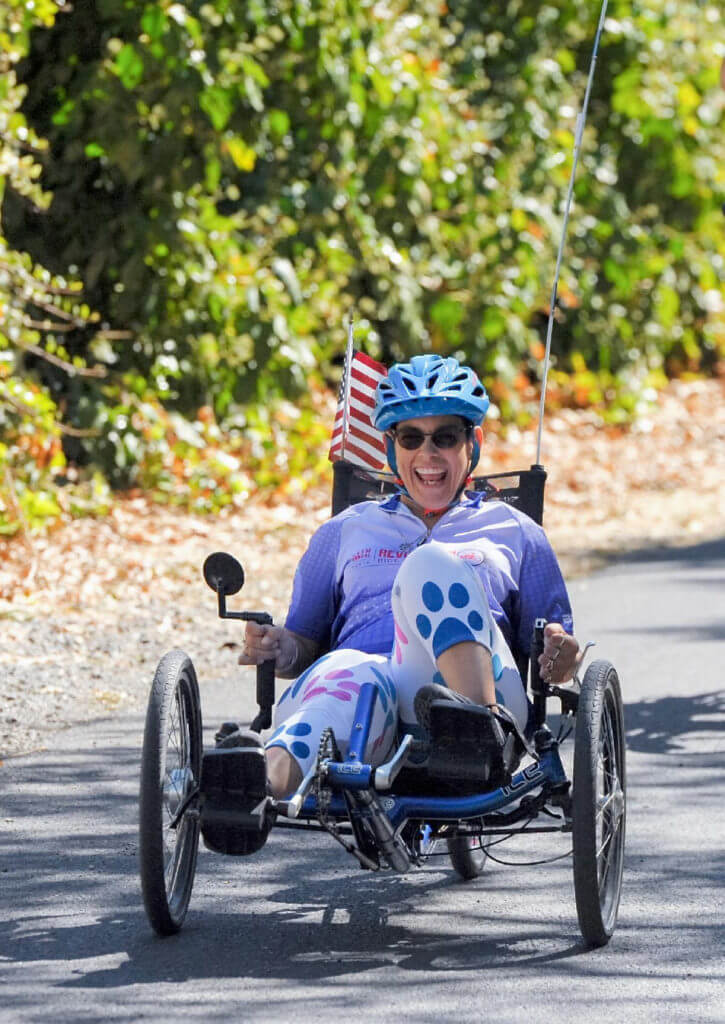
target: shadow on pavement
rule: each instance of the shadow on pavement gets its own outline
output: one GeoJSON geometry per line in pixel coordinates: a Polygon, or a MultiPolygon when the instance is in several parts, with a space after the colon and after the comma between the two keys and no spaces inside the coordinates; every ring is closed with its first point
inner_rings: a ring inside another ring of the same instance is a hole
{"type": "MultiPolygon", "coordinates": [[[[188,921],[180,934],[162,941],[153,935],[142,912],[137,872],[136,809],[137,746],[114,746],[112,759],[105,749],[78,749],[15,768],[18,786],[6,806],[24,825],[5,841],[4,879],[15,873],[23,894],[23,914],[7,921],[0,933],[0,960],[5,964],[54,963],[64,972],[59,984],[68,989],[101,989],[203,979],[347,980],[352,1001],[360,973],[388,966],[417,974],[535,968],[547,963],[564,977],[592,968],[590,957],[578,935],[568,861],[526,872],[499,869],[466,887],[455,878],[446,859],[406,876],[364,874],[324,836],[276,834],[258,857],[234,859],[202,854],[188,921]],[[554,891],[566,903],[549,922],[530,911],[554,891]],[[458,924],[451,924],[447,908],[455,892],[467,894],[458,924]],[[63,816],[80,812],[85,828],[63,835],[63,816]],[[111,965],[97,962],[106,955],[121,961],[111,965]],[[493,914],[497,927],[486,927],[493,914]],[[42,818],[44,831],[34,828],[42,818]],[[71,892],[77,902],[65,902],[71,892]]],[[[695,727],[698,716],[721,714],[724,694],[713,694],[679,704],[666,701],[630,706],[627,710],[634,744],[639,734],[647,736],[641,749],[667,751],[684,727],[695,727]]],[[[671,859],[657,852],[660,878],[670,873],[681,886],[702,884],[702,860],[696,851],[671,859]]],[[[606,960],[599,959],[596,971],[607,974],[606,960]]]]}
{"type": "Polygon", "coordinates": [[[610,563],[630,563],[679,562],[697,567],[704,566],[714,568],[725,564],[725,536],[685,546],[669,545],[656,545],[619,553],[605,552],[597,552],[610,563]]]}
{"type": "MultiPolygon", "coordinates": [[[[354,1002],[362,973],[388,967],[411,972],[410,985],[451,972],[521,971],[549,965],[563,984],[596,967],[597,976],[626,976],[621,960],[609,963],[604,952],[586,951],[574,926],[573,898],[569,925],[559,917],[547,923],[526,918],[527,894],[517,899],[517,911],[499,919],[495,938],[486,935],[487,903],[495,907],[507,889],[499,871],[493,893],[486,897],[487,879],[468,887],[472,906],[462,916],[462,934],[452,934],[449,927],[437,929],[442,907],[426,905],[435,892],[461,886],[435,871],[415,884],[400,876],[362,877],[349,867],[336,878],[320,877],[320,857],[315,846],[285,850],[278,840],[259,857],[275,888],[251,907],[244,897],[243,875],[249,863],[236,862],[240,883],[232,890],[220,887],[196,909],[194,900],[182,933],[164,940],[154,937],[141,913],[116,891],[118,909],[86,924],[64,926],[47,915],[29,915],[22,928],[10,929],[0,944],[4,957],[19,962],[56,960],[75,963],[74,976],[60,983],[67,989],[109,989],[208,979],[312,982],[330,980],[350,988],[348,998],[354,1002]],[[85,958],[123,953],[124,959],[114,966],[84,965],[85,958]],[[476,916],[481,933],[471,935],[470,922],[476,916]],[[408,915],[415,916],[415,924],[397,923],[408,915]]],[[[662,882],[695,889],[703,882],[701,859],[695,851],[689,857],[651,855],[649,864],[638,864],[640,873],[656,871],[662,882]]],[[[712,932],[711,942],[716,942],[719,925],[688,922],[687,929],[712,932]]],[[[552,884],[550,875],[542,874],[527,896],[536,899],[536,888],[552,884]]],[[[75,877],[76,885],[86,885],[83,872],[75,877]]],[[[645,942],[641,934],[628,941],[645,942]]],[[[626,937],[616,943],[626,947],[626,937]]]]}
{"type": "Polygon", "coordinates": [[[692,750],[692,737],[700,735],[702,739],[701,755],[706,756],[722,744],[725,733],[725,690],[695,695],[671,696],[625,704],[625,721],[628,750],[654,754],[683,753],[683,741],[690,739],[687,749],[692,750]]]}

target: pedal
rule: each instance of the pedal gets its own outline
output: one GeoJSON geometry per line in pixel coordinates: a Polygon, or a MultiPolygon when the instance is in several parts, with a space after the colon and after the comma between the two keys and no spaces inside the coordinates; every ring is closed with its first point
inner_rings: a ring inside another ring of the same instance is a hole
{"type": "Polygon", "coordinates": [[[448,782],[458,782],[467,786],[473,785],[483,790],[498,788],[510,782],[512,771],[517,760],[517,738],[512,732],[507,731],[488,708],[476,705],[464,705],[445,700],[435,700],[430,707],[430,748],[427,768],[430,776],[438,777],[448,782]]]}
{"type": "Polygon", "coordinates": [[[200,816],[202,837],[206,846],[213,851],[233,855],[248,855],[260,849],[265,843],[275,817],[267,791],[266,761],[262,747],[235,747],[207,750],[202,759],[200,816]]]}

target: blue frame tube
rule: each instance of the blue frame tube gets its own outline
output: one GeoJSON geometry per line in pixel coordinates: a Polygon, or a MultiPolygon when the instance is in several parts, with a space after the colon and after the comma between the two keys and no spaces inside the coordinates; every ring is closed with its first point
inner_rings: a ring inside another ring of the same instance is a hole
{"type": "MultiPolygon", "coordinates": [[[[462,797],[448,797],[396,796],[392,793],[378,794],[383,803],[383,807],[393,827],[397,829],[407,819],[440,820],[463,820],[478,817],[499,810],[547,782],[554,784],[566,782],[567,777],[555,746],[541,754],[539,762],[533,762],[514,775],[510,784],[490,792],[462,797]]],[[[331,765],[329,778],[342,788],[355,789],[367,788],[363,780],[367,776],[369,785],[371,770],[369,765],[352,766],[331,765]]],[[[343,798],[335,793],[328,809],[329,816],[348,819],[348,810],[343,798]]],[[[314,796],[306,798],[300,817],[315,817],[317,813],[317,802],[314,796]]]]}
{"type": "Polygon", "coordinates": [[[369,789],[372,784],[373,768],[364,759],[378,693],[376,684],[365,683],[361,686],[356,705],[354,719],[351,729],[347,755],[343,763],[328,764],[327,777],[333,788],[343,788],[361,790],[369,789]]]}
{"type": "Polygon", "coordinates": [[[370,765],[346,761],[347,762],[329,764],[327,770],[327,777],[333,788],[342,788],[359,790],[371,788],[373,770],[370,765]]]}
{"type": "Polygon", "coordinates": [[[352,727],[348,747],[346,762],[354,762],[363,763],[366,746],[368,741],[377,694],[377,686],[372,683],[364,683],[361,687],[356,706],[354,721],[352,727]]]}
{"type": "Polygon", "coordinates": [[[501,809],[540,786],[545,782],[559,783],[567,780],[557,750],[553,749],[543,753],[539,761],[532,763],[514,775],[510,784],[490,792],[462,797],[412,797],[406,796],[395,798],[395,805],[386,811],[394,829],[408,819],[443,820],[461,820],[478,817],[501,809]]]}

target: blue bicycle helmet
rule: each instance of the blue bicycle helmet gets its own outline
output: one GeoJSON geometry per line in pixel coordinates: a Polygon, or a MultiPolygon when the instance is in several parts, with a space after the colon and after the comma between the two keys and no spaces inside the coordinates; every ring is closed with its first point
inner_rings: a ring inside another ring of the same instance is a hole
{"type": "MultiPolygon", "coordinates": [[[[481,425],[489,406],[489,400],[485,389],[475,372],[452,357],[445,358],[435,355],[414,356],[410,362],[391,366],[387,376],[379,381],[376,391],[376,402],[372,417],[374,426],[382,432],[400,422],[424,416],[457,415],[475,425],[481,425]]],[[[387,444],[388,464],[397,472],[393,441],[388,437],[387,444]]],[[[477,465],[480,454],[480,447],[475,438],[470,471],[477,465]]]]}

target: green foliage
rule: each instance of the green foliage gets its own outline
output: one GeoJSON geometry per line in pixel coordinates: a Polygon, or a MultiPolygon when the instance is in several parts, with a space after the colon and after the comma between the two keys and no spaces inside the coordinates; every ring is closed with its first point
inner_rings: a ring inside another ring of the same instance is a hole
{"type": "MultiPolygon", "coordinates": [[[[481,2],[286,0],[264,3],[76,0],[68,11],[47,0],[33,5],[0,2],[0,34],[9,73],[1,100],[9,130],[1,140],[6,188],[2,211],[6,257],[53,291],[53,305],[73,318],[68,331],[42,331],[43,346],[59,345],[64,367],[5,342],[13,356],[4,380],[29,384],[51,405],[47,444],[63,447],[57,458],[99,469],[113,485],[146,487],[206,507],[292,473],[301,475],[311,436],[329,429],[315,420],[315,395],[336,376],[347,314],[356,312],[359,339],[371,354],[390,360],[425,350],[462,354],[481,370],[504,417],[525,417],[538,365],[572,155],[576,112],[583,98],[598,5],[582,0],[481,2]],[[230,436],[237,468],[218,468],[216,423],[230,436]],[[284,450],[292,465],[266,464],[265,433],[278,459],[284,450]],[[287,399],[303,412],[283,425],[287,399]]],[[[553,341],[560,377],[553,378],[562,402],[599,393],[625,413],[651,372],[710,370],[725,351],[725,239],[722,221],[725,95],[717,82],[725,44],[717,5],[696,0],[611,0],[591,102],[560,289],[561,307],[553,341]]],[[[12,315],[29,317],[28,296],[20,293],[12,315]]]]}
{"type": "MultiPolygon", "coordinates": [[[[82,301],[80,282],[52,276],[44,267],[35,265],[27,254],[12,247],[0,232],[0,533],[13,533],[20,529],[33,530],[65,513],[77,511],[101,511],[107,504],[108,487],[97,475],[62,490],[57,486],[68,468],[61,444],[62,432],[71,433],[73,428],[62,423],[62,395],[53,394],[38,378],[32,367],[45,364],[68,381],[98,370],[87,368],[84,358],[69,352],[64,341],[70,332],[94,332],[96,319],[82,301]]],[[[0,164],[0,199],[7,187],[38,211],[46,211],[51,197],[40,186],[41,166],[38,159],[47,146],[28,123],[20,108],[26,91],[17,83],[16,66],[28,47],[30,30],[35,26],[51,27],[59,5],[45,0],[29,5],[22,0],[5,0],[0,5],[0,164]]]]}

